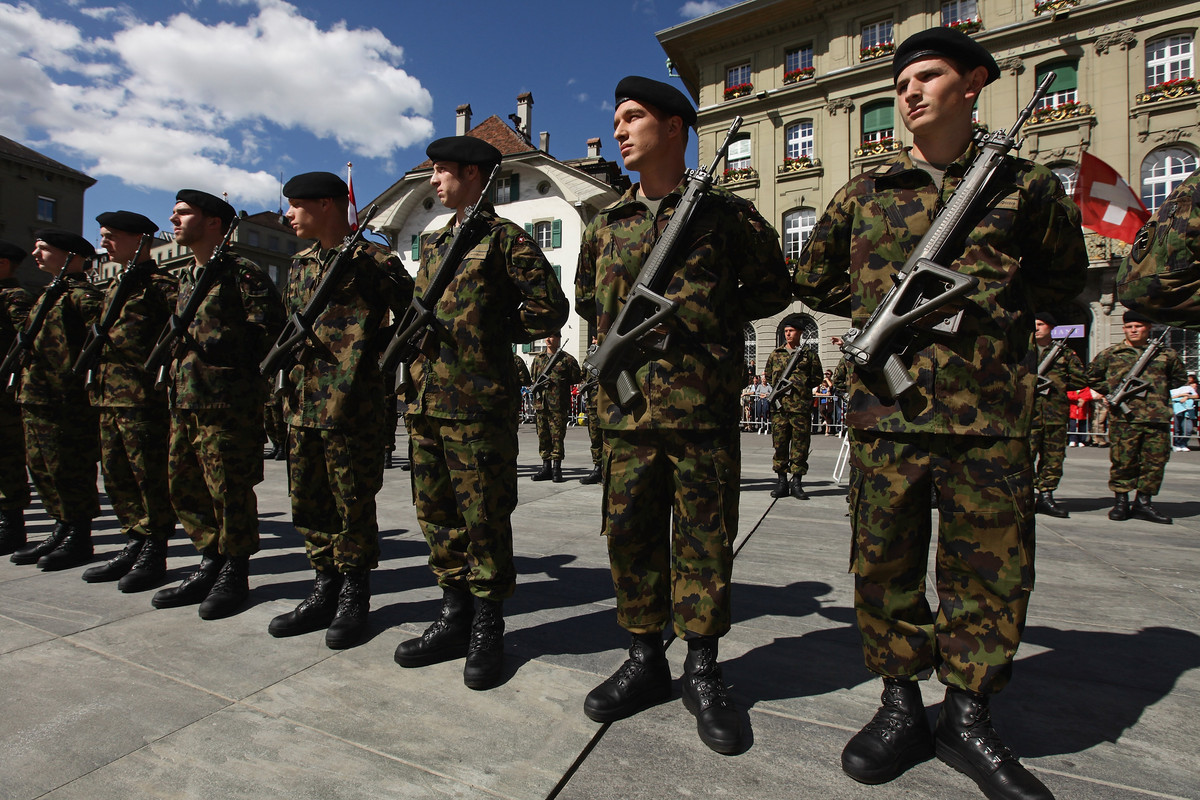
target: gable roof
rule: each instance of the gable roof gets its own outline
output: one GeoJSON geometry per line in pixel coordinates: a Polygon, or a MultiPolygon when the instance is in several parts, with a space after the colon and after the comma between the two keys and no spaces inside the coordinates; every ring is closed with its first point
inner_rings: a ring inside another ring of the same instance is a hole
{"type": "MultiPolygon", "coordinates": [[[[478,125],[474,126],[466,135],[481,139],[496,147],[503,156],[507,156],[537,150],[533,146],[496,115],[491,115],[478,125]]],[[[426,159],[409,171],[432,169],[433,163],[430,159],[426,159]]]]}
{"type": "Polygon", "coordinates": [[[65,173],[75,178],[89,187],[96,183],[96,179],[92,178],[84,173],[62,164],[7,137],[0,136],[0,155],[9,158],[37,166],[54,170],[65,173]]]}

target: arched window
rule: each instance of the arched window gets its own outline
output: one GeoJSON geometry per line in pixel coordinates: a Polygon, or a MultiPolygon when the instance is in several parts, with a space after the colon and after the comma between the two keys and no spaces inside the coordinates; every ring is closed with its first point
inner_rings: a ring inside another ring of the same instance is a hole
{"type": "Polygon", "coordinates": [[[1063,162],[1049,166],[1051,170],[1060,180],[1067,195],[1073,196],[1078,176],[1078,169],[1077,165],[1071,162],[1063,162]]]}
{"type": "Polygon", "coordinates": [[[785,132],[785,156],[789,159],[798,159],[802,157],[812,158],[814,149],[814,135],[813,120],[805,119],[786,127],[785,132]]]}
{"type": "Polygon", "coordinates": [[[1146,89],[1171,81],[1194,77],[1193,60],[1193,36],[1189,34],[1177,34],[1149,41],[1146,44],[1146,89]]]}
{"type": "Polygon", "coordinates": [[[1039,85],[1049,72],[1055,72],[1055,79],[1049,90],[1040,102],[1039,108],[1053,108],[1078,102],[1078,60],[1056,62],[1039,66],[1036,72],[1036,84],[1039,85]]]}
{"type": "Polygon", "coordinates": [[[793,259],[798,257],[816,224],[816,210],[812,208],[800,208],[787,213],[783,218],[783,253],[786,259],[793,259]]]}
{"type": "Polygon", "coordinates": [[[1141,167],[1142,201],[1151,212],[1155,211],[1171,191],[1184,181],[1197,167],[1196,155],[1190,150],[1180,147],[1164,147],[1151,152],[1143,162],[1141,167]]]}

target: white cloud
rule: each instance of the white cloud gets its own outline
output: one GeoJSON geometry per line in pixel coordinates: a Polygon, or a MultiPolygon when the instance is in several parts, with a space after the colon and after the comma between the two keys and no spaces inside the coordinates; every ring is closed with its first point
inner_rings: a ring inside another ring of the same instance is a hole
{"type": "Polygon", "coordinates": [[[719,2],[716,0],[689,0],[680,8],[679,15],[687,19],[691,19],[709,14],[719,10],[730,4],[729,2],[719,2]]]}
{"type": "Polygon", "coordinates": [[[278,179],[251,167],[270,149],[271,125],[334,140],[358,156],[384,158],[433,134],[431,94],[401,68],[404,52],[377,29],[352,29],[340,22],[324,31],[283,0],[232,1],[257,8],[244,24],[225,22],[207,24],[182,13],[162,22],[147,23],[132,18],[124,7],[81,9],[81,13],[119,25],[111,39],[85,41],[79,29],[70,23],[45,18],[32,6],[0,4],[0,119],[20,137],[34,131],[90,161],[84,169],[95,176],[112,175],[134,186],[171,190],[186,185],[226,191],[245,202],[273,200],[278,179]]]}

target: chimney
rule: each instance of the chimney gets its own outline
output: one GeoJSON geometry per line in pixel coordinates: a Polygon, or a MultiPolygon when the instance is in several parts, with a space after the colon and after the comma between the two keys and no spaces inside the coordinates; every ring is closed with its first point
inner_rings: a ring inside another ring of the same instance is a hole
{"type": "Polygon", "coordinates": [[[601,140],[599,137],[595,137],[587,140],[587,156],[590,158],[596,158],[600,157],[601,144],[601,140]]]}
{"type": "Polygon", "coordinates": [[[517,114],[519,121],[519,132],[527,141],[531,143],[531,135],[532,127],[531,123],[533,99],[531,92],[524,92],[517,97],[517,114]]]}
{"type": "Polygon", "coordinates": [[[539,149],[543,152],[548,154],[549,142],[550,136],[549,132],[540,132],[540,142],[539,149]]]}
{"type": "Polygon", "coordinates": [[[456,135],[461,136],[466,135],[471,127],[471,122],[472,110],[470,104],[464,104],[456,107],[456,135]]]}

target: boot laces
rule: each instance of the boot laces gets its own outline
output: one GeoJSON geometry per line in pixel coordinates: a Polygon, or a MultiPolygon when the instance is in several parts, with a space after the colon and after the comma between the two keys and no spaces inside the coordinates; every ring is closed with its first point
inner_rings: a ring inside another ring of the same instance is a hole
{"type": "Polygon", "coordinates": [[[469,647],[469,651],[498,649],[500,646],[502,630],[499,623],[497,610],[491,604],[483,603],[472,625],[469,647]]]}
{"type": "Polygon", "coordinates": [[[978,747],[985,757],[997,768],[1007,761],[1017,761],[1016,757],[1003,742],[991,723],[989,707],[985,704],[973,702],[970,712],[970,718],[967,725],[960,735],[964,741],[973,740],[979,741],[978,747]]]}
{"type": "Polygon", "coordinates": [[[360,582],[344,578],[344,582],[339,593],[335,616],[347,616],[359,613],[364,603],[364,588],[360,582]]]}
{"type": "Polygon", "coordinates": [[[236,593],[241,591],[240,587],[242,580],[235,562],[233,559],[229,559],[222,567],[210,592],[219,594],[226,593],[236,593]]]}
{"type": "Polygon", "coordinates": [[[155,558],[155,549],[153,540],[147,539],[144,543],[133,564],[131,571],[148,569],[155,558]]]}
{"type": "Polygon", "coordinates": [[[912,716],[904,710],[902,689],[891,684],[886,684],[882,697],[882,704],[870,722],[865,726],[864,730],[873,733],[890,742],[913,724],[912,716]]]}
{"type": "Polygon", "coordinates": [[[704,658],[697,667],[695,672],[689,677],[703,710],[712,707],[729,707],[729,702],[721,668],[714,662],[704,658]]]}

